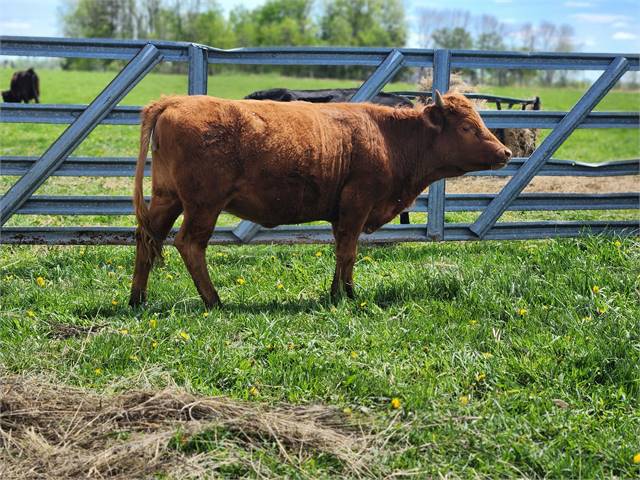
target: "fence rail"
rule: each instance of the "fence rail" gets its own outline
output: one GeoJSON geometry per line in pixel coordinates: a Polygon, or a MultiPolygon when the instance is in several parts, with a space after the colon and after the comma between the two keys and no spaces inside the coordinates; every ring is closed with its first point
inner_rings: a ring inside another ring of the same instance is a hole
{"type": "MultiPolygon", "coordinates": [[[[480,112],[488,128],[541,128],[553,130],[530,158],[515,158],[502,170],[475,172],[468,176],[512,177],[503,190],[496,194],[447,194],[445,181],[437,182],[406,211],[427,213],[427,224],[389,225],[370,235],[362,234],[362,241],[373,243],[405,241],[526,239],[575,236],[583,233],[633,235],[640,234],[639,220],[611,221],[552,221],[496,222],[504,211],[617,210],[640,210],[640,192],[594,194],[521,193],[534,175],[587,177],[639,175],[640,159],[589,164],[552,158],[555,151],[576,128],[639,128],[640,112],[592,112],[593,108],[626,71],[640,71],[640,55],[617,54],[496,52],[477,51],[367,48],[271,48],[222,50],[202,45],[182,42],[47,38],[0,37],[0,55],[126,60],[128,64],[90,105],[29,105],[1,104],[0,121],[7,123],[70,124],[67,129],[42,156],[0,156],[0,175],[21,177],[2,198],[0,208],[0,244],[134,244],[134,229],[130,227],[27,227],[3,225],[14,215],[132,215],[132,206],[130,197],[106,196],[62,196],[32,195],[49,176],[129,177],[134,175],[135,159],[130,157],[74,157],[69,155],[96,125],[138,125],[140,106],[116,106],[119,100],[160,61],[188,63],[188,94],[207,94],[207,68],[208,64],[265,65],[341,65],[373,67],[373,72],[354,95],[352,101],[366,101],[376,95],[402,67],[434,68],[434,87],[446,92],[452,68],[471,68],[602,70],[603,74],[569,112],[506,110],[480,112]],[[445,212],[483,212],[474,223],[446,223],[445,212]]],[[[330,226],[287,226],[265,229],[243,220],[238,226],[217,228],[210,243],[327,243],[333,241],[330,226]]]]}

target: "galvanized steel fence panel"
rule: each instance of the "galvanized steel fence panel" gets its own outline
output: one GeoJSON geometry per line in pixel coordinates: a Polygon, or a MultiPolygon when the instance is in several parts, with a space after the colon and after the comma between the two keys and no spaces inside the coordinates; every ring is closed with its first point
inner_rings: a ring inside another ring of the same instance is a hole
{"type": "MultiPolygon", "coordinates": [[[[410,241],[525,239],[574,236],[587,232],[639,235],[640,227],[637,220],[566,222],[495,222],[504,211],[601,210],[639,210],[640,192],[601,194],[522,194],[522,189],[536,175],[575,176],[638,175],[640,160],[615,161],[595,164],[549,159],[575,128],[639,128],[640,112],[592,112],[595,105],[615,84],[624,72],[640,70],[640,55],[565,53],[486,52],[459,50],[305,47],[220,50],[203,45],[181,42],[9,37],[0,37],[2,55],[129,60],[128,64],[90,105],[29,105],[1,104],[0,122],[71,124],[41,158],[29,156],[0,156],[0,174],[22,176],[0,201],[0,223],[4,224],[14,213],[22,215],[131,215],[133,211],[130,197],[98,196],[32,196],[33,191],[50,176],[133,176],[136,158],[68,157],[96,125],[134,125],[139,123],[140,107],[115,106],[119,100],[160,61],[188,62],[188,94],[207,94],[207,69],[209,64],[264,65],[315,65],[376,67],[351,100],[367,101],[377,94],[404,66],[434,68],[434,88],[447,91],[451,68],[490,68],[604,70],[602,75],[569,112],[531,111],[482,111],[481,115],[489,128],[545,128],[554,129],[530,158],[516,158],[500,171],[473,172],[469,176],[513,176],[505,189],[497,194],[447,194],[445,181],[435,182],[407,211],[428,213],[426,224],[404,225],[387,225],[373,234],[363,234],[361,240],[366,243],[410,241]],[[446,223],[444,212],[480,211],[482,215],[472,224],[446,223]]],[[[0,231],[0,244],[135,244],[132,227],[3,227],[0,231]]],[[[216,228],[210,243],[327,243],[333,240],[330,226],[283,226],[267,230],[246,220],[233,227],[216,228]]],[[[172,243],[175,230],[167,240],[172,243]]]]}

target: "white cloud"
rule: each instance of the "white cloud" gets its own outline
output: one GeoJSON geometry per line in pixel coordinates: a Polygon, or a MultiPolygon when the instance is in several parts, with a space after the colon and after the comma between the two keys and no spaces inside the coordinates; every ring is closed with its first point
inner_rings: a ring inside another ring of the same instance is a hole
{"type": "Polygon", "coordinates": [[[615,33],[612,38],[616,40],[633,40],[638,38],[638,35],[637,35],[633,33],[620,31],[615,33]]]}
{"type": "Polygon", "coordinates": [[[588,8],[593,6],[593,4],[589,2],[579,1],[566,1],[564,4],[565,7],[572,8],[588,8]]]}
{"type": "Polygon", "coordinates": [[[21,31],[28,30],[32,27],[31,23],[27,22],[19,21],[0,21],[0,29],[8,31],[14,31],[19,30],[21,31]]]}
{"type": "Polygon", "coordinates": [[[612,27],[617,28],[624,28],[629,26],[628,22],[623,20],[619,21],[617,21],[612,24],[612,27]]]}
{"type": "Polygon", "coordinates": [[[564,6],[568,8],[590,8],[594,5],[590,2],[564,2],[564,6]]]}
{"type": "Polygon", "coordinates": [[[619,21],[624,21],[626,17],[621,15],[609,14],[597,14],[582,13],[578,14],[572,14],[571,17],[577,20],[592,23],[604,24],[619,21]]]}

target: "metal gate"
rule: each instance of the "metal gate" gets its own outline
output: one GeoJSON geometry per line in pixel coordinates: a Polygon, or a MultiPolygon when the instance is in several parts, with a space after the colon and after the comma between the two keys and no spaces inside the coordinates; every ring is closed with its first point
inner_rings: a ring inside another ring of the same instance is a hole
{"type": "MultiPolygon", "coordinates": [[[[266,48],[223,50],[201,45],[179,42],[13,37],[0,37],[0,55],[128,60],[127,64],[104,90],[88,105],[35,105],[1,104],[0,122],[70,124],[41,157],[0,156],[0,174],[21,176],[0,201],[0,244],[135,244],[134,229],[129,227],[11,227],[3,225],[15,214],[68,215],[113,215],[134,214],[130,197],[62,196],[32,195],[51,176],[134,176],[135,158],[71,157],[72,152],[98,124],[130,125],[139,123],[140,107],[117,107],[118,102],[160,61],[188,62],[188,94],[207,94],[207,64],[360,66],[377,67],[352,98],[354,102],[371,100],[403,67],[433,68],[433,87],[443,92],[448,90],[451,70],[463,68],[603,70],[601,75],[569,112],[529,111],[482,111],[481,115],[489,128],[549,128],[553,130],[529,158],[515,158],[501,171],[476,172],[469,175],[512,176],[499,194],[467,194],[447,195],[445,180],[431,184],[427,195],[420,195],[409,211],[427,212],[426,224],[386,225],[375,233],[361,235],[361,241],[377,243],[388,242],[496,239],[527,239],[576,236],[585,233],[614,233],[622,235],[639,235],[639,219],[619,221],[552,221],[496,222],[505,211],[576,210],[640,210],[640,192],[613,194],[522,194],[523,190],[535,175],[603,176],[618,175],[639,175],[640,160],[617,161],[598,164],[587,164],[551,159],[554,153],[576,128],[639,128],[640,113],[593,112],[594,108],[627,70],[640,70],[640,55],[619,54],[490,52],[486,51],[362,48],[266,48]],[[482,211],[473,223],[445,223],[446,211],[482,211]]],[[[209,243],[327,243],[333,240],[330,226],[283,226],[268,230],[246,220],[233,227],[217,227],[209,243]]]]}

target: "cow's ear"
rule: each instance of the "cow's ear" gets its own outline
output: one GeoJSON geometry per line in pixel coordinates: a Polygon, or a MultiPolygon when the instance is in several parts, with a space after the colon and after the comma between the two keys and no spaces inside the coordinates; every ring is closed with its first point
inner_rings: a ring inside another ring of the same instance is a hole
{"type": "Polygon", "coordinates": [[[426,107],[423,112],[423,118],[426,125],[428,129],[438,133],[442,132],[445,124],[445,114],[444,110],[435,104],[431,104],[426,107]]]}

